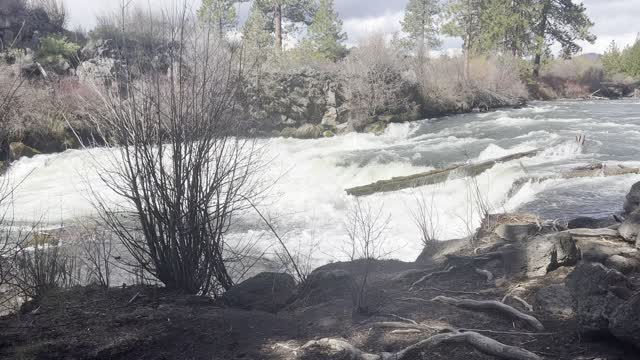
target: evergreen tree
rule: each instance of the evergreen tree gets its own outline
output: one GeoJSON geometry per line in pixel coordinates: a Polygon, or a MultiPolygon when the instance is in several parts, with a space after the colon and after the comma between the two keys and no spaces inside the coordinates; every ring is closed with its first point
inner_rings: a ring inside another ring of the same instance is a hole
{"type": "Polygon", "coordinates": [[[480,43],[482,28],[482,16],[485,5],[485,0],[452,0],[447,9],[449,20],[443,27],[443,31],[446,35],[463,38],[464,64],[464,77],[468,79],[469,71],[469,61],[471,54],[477,51],[481,48],[480,43]]]}
{"type": "Polygon", "coordinates": [[[308,45],[315,56],[332,61],[336,61],[344,57],[346,53],[346,48],[343,43],[347,38],[346,33],[342,32],[342,22],[339,18],[333,7],[333,0],[320,0],[318,9],[314,17],[313,22],[308,29],[308,37],[305,41],[308,45]]]}
{"type": "Polygon", "coordinates": [[[540,0],[541,2],[537,4],[540,10],[536,28],[535,29],[536,40],[534,60],[534,67],[533,74],[535,78],[539,76],[542,57],[546,47],[551,43],[558,42],[562,48],[562,55],[567,58],[580,51],[581,47],[578,45],[577,41],[585,40],[591,43],[595,41],[596,37],[590,33],[590,29],[593,25],[593,23],[586,14],[586,10],[583,4],[576,4],[569,0],[540,0]]]}
{"type": "Polygon", "coordinates": [[[235,5],[235,0],[203,0],[202,4],[198,12],[198,16],[202,22],[208,23],[215,27],[220,37],[223,37],[226,32],[230,30],[236,25],[237,17],[235,5]]]}
{"type": "Polygon", "coordinates": [[[522,57],[530,54],[534,47],[534,42],[535,36],[532,30],[536,22],[538,12],[538,8],[533,0],[487,0],[485,4],[485,9],[481,15],[482,31],[479,42],[479,47],[484,51],[501,50],[510,52],[514,56],[522,57]]]}
{"type": "Polygon", "coordinates": [[[438,0],[410,0],[406,8],[404,19],[401,23],[403,31],[408,34],[408,43],[411,49],[414,50],[421,63],[423,63],[424,59],[427,55],[429,48],[437,47],[441,45],[441,41],[438,37],[438,28],[437,17],[441,12],[441,7],[438,0]]]}
{"type": "Polygon", "coordinates": [[[612,41],[607,49],[603,55],[601,60],[605,69],[608,73],[613,74],[617,73],[624,72],[623,65],[623,59],[622,54],[615,41],[612,41]]]}
{"type": "Polygon", "coordinates": [[[265,62],[268,53],[273,44],[273,39],[269,31],[270,27],[270,23],[269,20],[257,3],[254,3],[251,8],[249,16],[243,27],[243,41],[247,57],[259,63],[265,62]]]}
{"type": "Polygon", "coordinates": [[[314,0],[254,0],[254,4],[257,4],[264,13],[273,19],[272,28],[275,39],[275,46],[277,51],[282,51],[283,33],[283,20],[287,20],[294,28],[296,24],[303,23],[307,25],[311,24],[312,19],[316,9],[314,0]]]}

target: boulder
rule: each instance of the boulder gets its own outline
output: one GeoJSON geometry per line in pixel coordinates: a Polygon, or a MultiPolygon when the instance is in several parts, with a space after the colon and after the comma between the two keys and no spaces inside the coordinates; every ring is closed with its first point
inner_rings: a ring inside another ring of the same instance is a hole
{"type": "Polygon", "coordinates": [[[323,130],[321,126],[310,124],[304,124],[296,130],[293,137],[300,139],[315,139],[321,137],[323,133],[323,130]]]}
{"type": "Polygon", "coordinates": [[[629,192],[626,196],[623,209],[626,214],[633,213],[640,205],[640,182],[636,182],[631,188],[629,192]]]}
{"type": "Polygon", "coordinates": [[[12,160],[17,160],[23,157],[31,158],[36,155],[41,154],[41,152],[24,144],[20,142],[15,142],[10,144],[10,152],[12,160]]]}
{"type": "Polygon", "coordinates": [[[610,332],[617,338],[621,340],[635,345],[636,347],[640,347],[640,292],[638,292],[627,301],[616,309],[610,317],[609,328],[610,332]]]}
{"type": "Polygon", "coordinates": [[[526,241],[524,255],[527,276],[541,276],[562,266],[566,266],[575,265],[581,257],[575,241],[569,233],[564,232],[542,236],[537,236],[526,241]]]}
{"type": "Polygon", "coordinates": [[[633,257],[627,257],[620,255],[615,255],[609,256],[603,264],[608,267],[616,270],[624,274],[629,274],[639,270],[640,268],[640,262],[637,258],[633,257]]]}
{"type": "Polygon", "coordinates": [[[352,301],[356,288],[356,283],[352,275],[348,272],[344,270],[337,270],[317,270],[311,273],[301,288],[297,297],[297,304],[311,305],[338,299],[342,299],[352,301]]]}
{"type": "Polygon", "coordinates": [[[618,229],[619,234],[626,241],[633,243],[637,243],[638,234],[640,234],[640,208],[627,216],[623,222],[618,229]]]}
{"type": "Polygon", "coordinates": [[[621,273],[616,270],[610,269],[599,263],[582,263],[567,277],[566,284],[572,294],[574,311],[582,333],[599,332],[608,332],[609,323],[615,310],[625,302],[631,291],[631,285],[628,279],[621,273]]]}
{"type": "Polygon", "coordinates": [[[494,229],[494,233],[501,238],[507,241],[512,242],[517,242],[522,241],[534,235],[538,232],[538,226],[535,224],[500,224],[494,229]]]}
{"type": "Polygon", "coordinates": [[[337,121],[338,115],[337,109],[334,107],[329,107],[322,118],[321,125],[325,126],[334,127],[338,125],[337,121]]]}
{"type": "Polygon", "coordinates": [[[263,272],[236,285],[223,294],[223,300],[226,305],[247,310],[257,310],[271,312],[276,312],[281,309],[291,301],[295,294],[296,283],[294,279],[291,275],[284,273],[263,272]]]}
{"type": "Polygon", "coordinates": [[[573,301],[571,295],[571,293],[565,284],[554,284],[542,288],[537,291],[535,295],[535,304],[539,309],[552,315],[564,317],[573,316],[573,301]]]}

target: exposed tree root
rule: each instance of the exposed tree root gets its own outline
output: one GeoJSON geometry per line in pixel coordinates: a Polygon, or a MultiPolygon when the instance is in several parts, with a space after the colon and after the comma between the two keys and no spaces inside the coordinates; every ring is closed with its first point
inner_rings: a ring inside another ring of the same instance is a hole
{"type": "Polygon", "coordinates": [[[477,268],[476,267],[475,272],[486,277],[487,283],[489,283],[493,280],[494,276],[490,271],[483,269],[477,268]]]}
{"type": "Polygon", "coordinates": [[[513,360],[541,360],[541,357],[529,351],[522,348],[504,344],[476,332],[452,332],[437,334],[394,353],[373,354],[362,351],[344,340],[327,338],[311,341],[302,346],[299,350],[325,354],[330,356],[339,354],[343,357],[348,354],[350,359],[359,360],[399,360],[408,359],[410,354],[415,351],[424,350],[445,343],[465,343],[486,354],[495,356],[502,359],[513,360]]]}
{"type": "Polygon", "coordinates": [[[442,296],[439,296],[431,300],[434,301],[443,303],[466,309],[484,311],[495,311],[506,315],[512,318],[521,320],[528,324],[532,327],[539,331],[544,330],[544,327],[540,321],[533,316],[523,313],[512,307],[501,302],[492,300],[480,301],[468,299],[460,299],[442,296]]]}
{"type": "Polygon", "coordinates": [[[411,290],[418,285],[419,285],[424,282],[433,277],[436,276],[448,273],[457,268],[453,266],[449,266],[443,270],[429,273],[424,276],[418,280],[411,284],[410,289],[411,290]]]}

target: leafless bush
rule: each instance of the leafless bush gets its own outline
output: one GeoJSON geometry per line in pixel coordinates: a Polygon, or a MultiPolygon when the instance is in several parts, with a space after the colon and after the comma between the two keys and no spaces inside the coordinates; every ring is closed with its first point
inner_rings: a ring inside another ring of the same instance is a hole
{"type": "Polygon", "coordinates": [[[390,112],[406,110],[411,107],[410,83],[402,77],[403,70],[401,61],[397,55],[397,51],[389,45],[382,34],[377,34],[363,40],[357,48],[353,49],[341,66],[345,89],[345,94],[354,115],[351,125],[357,130],[361,130],[375,116],[390,112]]]}
{"type": "Polygon", "coordinates": [[[247,206],[247,200],[253,198],[258,191],[255,174],[262,164],[254,141],[237,137],[236,107],[234,96],[238,82],[237,53],[217,41],[208,28],[202,31],[188,27],[190,15],[185,8],[181,13],[167,14],[166,23],[169,27],[164,34],[170,43],[181,44],[168,52],[170,66],[167,76],[162,72],[152,72],[138,80],[127,84],[129,97],[125,99],[112,92],[103,92],[105,111],[92,114],[100,128],[112,134],[106,141],[113,156],[108,164],[100,163],[104,183],[125,200],[126,204],[119,206],[97,197],[96,204],[104,222],[124,245],[141,268],[170,288],[201,294],[215,294],[234,285],[223,258],[226,242],[226,235],[233,222],[235,212],[247,206]]]}
{"type": "Polygon", "coordinates": [[[114,243],[113,234],[105,229],[97,227],[93,229],[89,229],[85,227],[81,233],[82,238],[81,242],[83,263],[85,270],[87,283],[96,283],[105,288],[110,287],[111,281],[111,274],[114,267],[112,263],[113,259],[114,243]]]}
{"type": "Polygon", "coordinates": [[[362,260],[364,264],[362,275],[355,298],[355,310],[359,312],[366,312],[366,299],[367,287],[372,263],[376,260],[380,259],[387,255],[383,248],[385,241],[385,237],[391,220],[390,215],[383,215],[382,205],[378,208],[373,208],[368,204],[356,199],[354,204],[348,210],[345,225],[349,239],[347,248],[343,250],[352,261],[357,260],[362,260]]]}
{"type": "Polygon", "coordinates": [[[419,194],[415,194],[414,197],[415,208],[410,208],[409,210],[414,223],[420,232],[422,242],[425,249],[431,248],[438,239],[440,230],[439,215],[437,211],[433,192],[428,199],[421,190],[419,194]]]}
{"type": "Polygon", "coordinates": [[[63,28],[68,24],[68,20],[67,9],[65,4],[63,0],[31,0],[31,7],[35,8],[39,8],[45,11],[51,22],[52,23],[57,26],[63,28]]]}
{"type": "Polygon", "coordinates": [[[464,216],[460,216],[460,220],[463,222],[467,236],[471,245],[476,247],[478,244],[478,228],[475,224],[476,219],[480,219],[481,225],[479,226],[487,226],[486,222],[490,220],[491,205],[487,196],[486,192],[481,189],[476,176],[470,176],[465,179],[466,189],[466,204],[464,216]]]}
{"type": "Polygon", "coordinates": [[[52,244],[40,242],[36,235],[36,240],[31,246],[20,249],[16,257],[15,273],[12,277],[11,281],[13,286],[20,290],[21,295],[25,297],[36,299],[40,298],[52,289],[71,286],[78,283],[78,265],[77,258],[66,254],[59,244],[52,244]]]}

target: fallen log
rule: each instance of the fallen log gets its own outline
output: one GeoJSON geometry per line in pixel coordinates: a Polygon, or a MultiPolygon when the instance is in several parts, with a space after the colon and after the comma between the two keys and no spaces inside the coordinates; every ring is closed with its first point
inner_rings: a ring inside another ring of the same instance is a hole
{"type": "Polygon", "coordinates": [[[438,296],[431,301],[439,302],[470,310],[487,311],[492,311],[499,312],[514,319],[522,320],[529,325],[539,331],[544,330],[544,327],[540,321],[533,316],[523,313],[512,307],[501,302],[492,300],[482,301],[467,299],[460,299],[442,296],[438,296]]]}
{"type": "Polygon", "coordinates": [[[479,175],[497,164],[527,157],[534,157],[540,150],[529,151],[513,154],[496,159],[486,161],[474,164],[465,164],[455,165],[442,169],[437,169],[432,171],[401,177],[397,177],[387,180],[381,180],[371,184],[346,189],[347,194],[357,196],[363,196],[370,195],[375,193],[395,191],[403,189],[417,187],[445,182],[452,178],[459,178],[479,175]]]}

